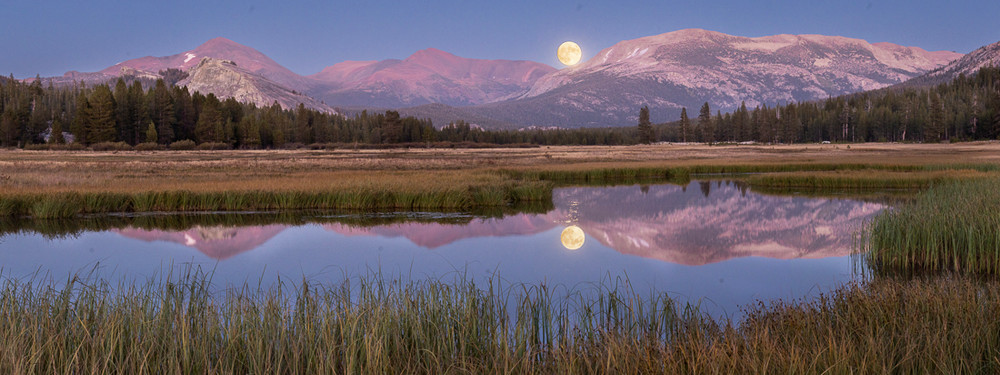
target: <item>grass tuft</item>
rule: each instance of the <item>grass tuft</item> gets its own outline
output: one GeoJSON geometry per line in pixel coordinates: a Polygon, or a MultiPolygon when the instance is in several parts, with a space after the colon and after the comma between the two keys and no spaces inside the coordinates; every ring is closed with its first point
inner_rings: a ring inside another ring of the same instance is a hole
{"type": "Polygon", "coordinates": [[[875,217],[862,234],[860,250],[867,253],[873,268],[878,272],[923,272],[956,271],[964,273],[1000,274],[1000,209],[1000,189],[1000,179],[985,179],[947,183],[935,186],[919,194],[914,201],[886,211],[875,217]]]}

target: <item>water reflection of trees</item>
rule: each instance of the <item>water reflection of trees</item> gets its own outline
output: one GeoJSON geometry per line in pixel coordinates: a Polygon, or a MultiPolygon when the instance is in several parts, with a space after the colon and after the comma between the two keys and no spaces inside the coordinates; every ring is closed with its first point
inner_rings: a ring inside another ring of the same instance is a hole
{"type": "Polygon", "coordinates": [[[361,227],[385,225],[397,223],[414,222],[449,224],[466,224],[476,218],[498,218],[521,213],[544,213],[553,210],[552,202],[527,202],[516,206],[506,207],[491,207],[465,212],[379,212],[331,211],[250,212],[186,213],[161,213],[88,215],[67,219],[57,219],[35,220],[27,218],[0,217],[0,237],[16,234],[37,234],[50,239],[74,237],[86,232],[91,232],[130,228],[147,230],[182,231],[198,227],[203,228],[223,227],[232,228],[279,224],[294,226],[315,223],[338,223],[361,227]]]}

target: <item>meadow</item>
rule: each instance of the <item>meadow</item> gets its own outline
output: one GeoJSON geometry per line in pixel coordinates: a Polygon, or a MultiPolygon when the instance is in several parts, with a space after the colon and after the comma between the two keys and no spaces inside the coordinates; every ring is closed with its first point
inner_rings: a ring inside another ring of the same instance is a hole
{"type": "Polygon", "coordinates": [[[128,151],[120,152],[0,150],[0,216],[47,218],[66,218],[88,213],[293,210],[310,209],[400,210],[433,210],[456,211],[548,201],[554,186],[647,183],[686,183],[694,177],[701,179],[725,178],[744,181],[754,188],[814,190],[833,189],[913,189],[947,181],[980,179],[1000,175],[1000,143],[983,142],[963,144],[881,144],[756,146],[659,145],[641,146],[554,147],[517,149],[272,150],[268,151],[128,151]]]}
{"type": "Polygon", "coordinates": [[[206,274],[188,271],[144,281],[115,284],[78,275],[60,283],[46,278],[0,281],[0,371],[7,373],[45,372],[78,373],[888,373],[994,373],[1000,370],[1000,325],[994,317],[1000,312],[1000,210],[1000,150],[998,142],[956,144],[879,144],[760,146],[659,145],[627,147],[556,147],[531,149],[74,152],[0,150],[0,228],[4,234],[33,229],[57,236],[84,229],[120,225],[186,225],[183,218],[109,218],[87,213],[166,211],[265,211],[283,221],[282,211],[308,209],[474,211],[493,216],[512,209],[545,210],[555,186],[686,183],[694,179],[727,179],[764,191],[824,194],[831,189],[867,191],[920,191],[875,218],[858,236],[858,259],[871,268],[869,278],[808,300],[762,302],[745,307],[740,321],[709,317],[690,305],[678,305],[666,294],[639,295],[618,279],[584,290],[548,285],[476,285],[464,279],[400,282],[371,275],[326,285],[306,281],[278,286],[235,285],[219,289],[206,274]]]}

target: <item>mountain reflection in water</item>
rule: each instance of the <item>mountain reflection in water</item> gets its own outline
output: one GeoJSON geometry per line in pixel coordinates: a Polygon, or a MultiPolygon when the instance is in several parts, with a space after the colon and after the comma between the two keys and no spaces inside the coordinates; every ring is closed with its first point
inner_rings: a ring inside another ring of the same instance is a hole
{"type": "MultiPolygon", "coordinates": [[[[702,265],[742,257],[763,257],[784,259],[837,257],[851,254],[852,235],[866,220],[884,208],[883,204],[840,199],[770,196],[753,193],[732,183],[702,181],[683,187],[672,185],[562,188],[555,191],[553,197],[555,209],[545,214],[518,214],[497,218],[474,218],[467,223],[408,222],[367,226],[355,224],[333,223],[321,224],[324,229],[346,236],[372,236],[386,238],[404,238],[421,247],[433,249],[471,238],[517,236],[537,234],[558,227],[578,226],[591,239],[619,252],[684,265],[702,265]]],[[[223,260],[256,248],[293,225],[274,224],[248,227],[199,226],[179,231],[128,228],[116,230],[120,235],[147,241],[169,241],[194,248],[214,259],[223,260]]],[[[559,237],[551,239],[559,244],[559,237]]]]}

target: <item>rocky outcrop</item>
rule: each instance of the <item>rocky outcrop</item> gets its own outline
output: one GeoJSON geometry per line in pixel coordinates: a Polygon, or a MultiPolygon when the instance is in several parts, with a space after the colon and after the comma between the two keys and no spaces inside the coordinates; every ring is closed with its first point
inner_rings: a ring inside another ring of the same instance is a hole
{"type": "Polygon", "coordinates": [[[179,86],[187,86],[189,90],[200,92],[204,94],[212,93],[221,99],[233,98],[241,102],[252,103],[260,107],[269,106],[276,102],[285,109],[296,108],[301,102],[307,108],[329,113],[334,113],[333,109],[319,101],[281,85],[265,77],[241,67],[232,61],[210,58],[202,58],[197,66],[188,70],[189,77],[179,82],[179,86]]]}

